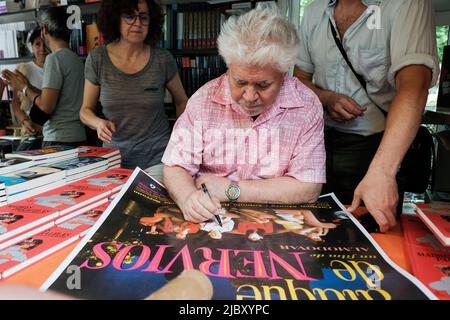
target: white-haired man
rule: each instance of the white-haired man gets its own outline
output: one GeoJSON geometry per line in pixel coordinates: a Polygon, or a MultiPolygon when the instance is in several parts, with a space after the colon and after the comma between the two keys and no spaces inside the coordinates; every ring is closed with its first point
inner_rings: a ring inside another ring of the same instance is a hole
{"type": "Polygon", "coordinates": [[[343,202],[354,202],[349,210],[353,211],[363,202],[384,232],[396,224],[396,205],[401,211],[396,175],[401,162],[416,134],[427,99],[428,88],[436,82],[438,71],[435,30],[431,0],[316,0],[308,7],[303,19],[300,33],[301,49],[295,75],[317,93],[325,109],[326,119],[325,139],[327,154],[327,184],[324,189],[335,191],[343,202]],[[333,36],[333,29],[354,70],[349,67],[333,36]]]}
{"type": "Polygon", "coordinates": [[[218,41],[219,51],[228,66],[228,73],[208,83],[196,92],[189,101],[185,112],[178,120],[162,161],[164,165],[164,181],[172,197],[182,210],[186,219],[197,222],[213,219],[222,201],[270,203],[294,203],[315,202],[325,181],[325,154],[323,138],[323,111],[317,96],[297,79],[286,75],[287,71],[294,66],[299,46],[299,39],[294,26],[285,20],[276,10],[257,8],[242,16],[230,18],[223,26],[218,41]],[[211,196],[201,188],[202,183],[206,186],[211,196]]]}

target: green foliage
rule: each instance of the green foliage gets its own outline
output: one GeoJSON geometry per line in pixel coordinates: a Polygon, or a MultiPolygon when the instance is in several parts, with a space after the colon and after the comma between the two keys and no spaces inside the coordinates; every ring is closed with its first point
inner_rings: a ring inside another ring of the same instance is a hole
{"type": "Polygon", "coordinates": [[[446,46],[448,42],[449,26],[440,26],[436,27],[436,32],[437,40],[438,52],[439,62],[442,63],[443,53],[444,46],[446,46]]]}

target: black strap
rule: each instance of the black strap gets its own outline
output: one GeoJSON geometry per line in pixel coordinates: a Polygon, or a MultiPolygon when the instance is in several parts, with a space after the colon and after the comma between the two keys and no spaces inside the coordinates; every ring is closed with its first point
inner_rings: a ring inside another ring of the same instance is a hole
{"type": "Polygon", "coordinates": [[[339,38],[336,30],[331,20],[329,18],[329,22],[332,34],[336,44],[344,59],[351,70],[365,91],[371,102],[382,112],[385,117],[387,116],[387,112],[376,104],[377,103],[374,103],[372,99],[371,99],[367,90],[367,83],[363,77],[363,76],[357,73],[349,59],[347,54],[339,38]]]}

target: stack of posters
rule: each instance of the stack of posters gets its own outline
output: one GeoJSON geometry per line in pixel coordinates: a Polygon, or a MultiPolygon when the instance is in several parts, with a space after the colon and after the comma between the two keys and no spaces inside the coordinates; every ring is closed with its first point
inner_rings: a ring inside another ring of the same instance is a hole
{"type": "Polygon", "coordinates": [[[417,216],[404,214],[402,216],[402,223],[405,247],[409,257],[413,274],[421,281],[441,300],[450,300],[450,248],[446,247],[439,242],[417,216]]]}
{"type": "Polygon", "coordinates": [[[0,248],[0,278],[6,278],[61,249],[83,237],[101,216],[109,204],[105,203],[98,206],[84,210],[84,212],[75,216],[65,217],[58,220],[51,226],[38,233],[24,237],[6,247],[0,248]]]}
{"type": "Polygon", "coordinates": [[[112,169],[99,174],[64,186],[2,207],[0,207],[0,250],[45,230],[54,225],[62,218],[71,218],[106,202],[109,201],[111,195],[118,192],[132,173],[130,170],[120,169],[112,169]]]}
{"type": "Polygon", "coordinates": [[[416,211],[417,215],[436,237],[441,243],[443,246],[450,247],[450,202],[438,202],[436,201],[431,203],[425,204],[416,204],[416,211]]]}

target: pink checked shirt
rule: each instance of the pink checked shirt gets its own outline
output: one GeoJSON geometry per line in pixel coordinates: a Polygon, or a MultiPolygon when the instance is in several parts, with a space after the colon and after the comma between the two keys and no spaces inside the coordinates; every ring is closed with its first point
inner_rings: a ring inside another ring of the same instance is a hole
{"type": "Polygon", "coordinates": [[[162,160],[167,166],[179,166],[187,170],[192,176],[210,174],[225,177],[233,181],[263,179],[285,176],[290,176],[302,182],[317,183],[325,183],[325,163],[326,159],[323,136],[324,123],[322,106],[316,95],[296,78],[286,76],[279,94],[273,105],[264,111],[255,121],[240,108],[231,98],[228,75],[224,75],[211,81],[197,91],[188,102],[186,110],[176,123],[170,140],[162,160]]]}

